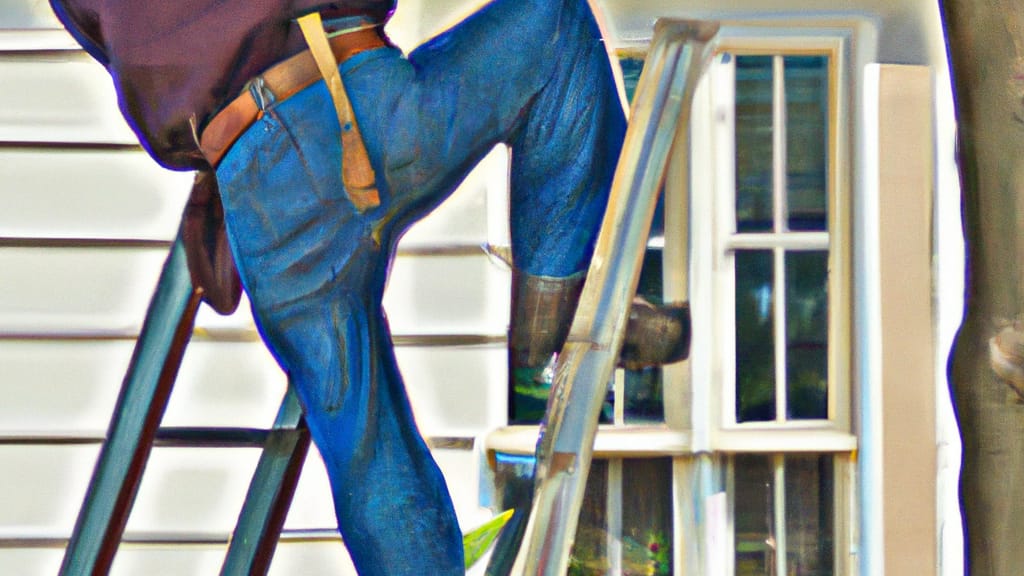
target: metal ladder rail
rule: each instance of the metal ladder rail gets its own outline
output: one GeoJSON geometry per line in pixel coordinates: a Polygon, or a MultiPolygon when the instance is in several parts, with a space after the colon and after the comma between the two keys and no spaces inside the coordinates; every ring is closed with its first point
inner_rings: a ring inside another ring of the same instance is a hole
{"type": "Polygon", "coordinates": [[[559,355],[549,404],[537,451],[534,500],[523,541],[512,572],[518,574],[561,576],[567,571],[592,456],[597,425],[607,383],[611,379],[622,342],[630,302],[637,289],[642,258],[670,152],[675,148],[685,155],[688,121],[696,82],[710,61],[718,23],[661,19],[657,22],[652,46],[639,81],[622,152],[613,181],[611,195],[581,298],[566,344],[559,355]]]}
{"type": "Polygon", "coordinates": [[[291,391],[286,394],[273,428],[269,431],[215,428],[159,428],[159,424],[167,405],[180,364],[192,332],[203,290],[193,287],[187,266],[183,243],[179,233],[165,263],[124,380],[101,451],[60,568],[60,576],[108,575],[116,554],[153,444],[181,446],[264,446],[226,556],[222,574],[259,574],[267,572],[309,445],[309,435],[302,422],[299,406],[291,391]]]}
{"type": "Polygon", "coordinates": [[[310,434],[304,423],[297,397],[290,386],[273,427],[269,432],[262,454],[253,476],[221,570],[221,576],[250,576],[267,574],[288,512],[311,441],[310,434]]]}

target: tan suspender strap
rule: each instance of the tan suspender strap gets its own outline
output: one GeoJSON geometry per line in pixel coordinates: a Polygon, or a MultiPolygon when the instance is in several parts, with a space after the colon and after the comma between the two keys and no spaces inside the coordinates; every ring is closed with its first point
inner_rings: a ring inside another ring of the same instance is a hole
{"type": "Polygon", "coordinates": [[[362,212],[380,205],[379,193],[375,185],[375,174],[370,162],[364,143],[349,100],[345,91],[335,58],[322,24],[320,13],[314,12],[301,17],[297,21],[318,68],[325,81],[335,107],[341,129],[342,153],[342,180],[348,196],[358,211],[362,212]]]}

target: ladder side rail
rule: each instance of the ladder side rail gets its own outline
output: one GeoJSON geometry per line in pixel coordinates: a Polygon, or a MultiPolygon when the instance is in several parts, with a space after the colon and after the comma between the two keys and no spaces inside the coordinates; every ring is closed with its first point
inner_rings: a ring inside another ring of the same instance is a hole
{"type": "Polygon", "coordinates": [[[612,186],[611,196],[577,312],[566,343],[559,358],[545,422],[538,445],[534,501],[522,546],[512,573],[559,575],[566,573],[577,526],[605,388],[612,375],[623,338],[629,304],[636,291],[643,254],[669,156],[681,121],[687,121],[696,83],[712,55],[712,41],[719,28],[716,22],[660,20],[655,27],[654,41],[639,82],[622,153],[612,186]]]}
{"type": "Polygon", "coordinates": [[[297,485],[310,443],[310,435],[303,421],[301,408],[292,388],[289,386],[273,427],[269,434],[242,507],[220,574],[224,576],[254,576],[267,574],[297,485]]]}
{"type": "Polygon", "coordinates": [[[164,266],[137,342],[108,428],[107,437],[101,450],[59,572],[62,576],[103,575],[108,573],[119,545],[150,452],[187,344],[190,339],[202,292],[193,287],[186,263],[183,243],[179,232],[164,266]]]}

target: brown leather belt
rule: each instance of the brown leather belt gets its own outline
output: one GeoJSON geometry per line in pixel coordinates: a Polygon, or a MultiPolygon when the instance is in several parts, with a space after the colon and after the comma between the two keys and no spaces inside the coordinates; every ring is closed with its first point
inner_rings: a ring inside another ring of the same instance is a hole
{"type": "MultiPolygon", "coordinates": [[[[199,140],[201,152],[214,169],[240,135],[261,116],[262,112],[249,90],[245,90],[212,118],[203,131],[199,140]]],[[[306,50],[274,65],[259,76],[263,83],[274,95],[277,101],[282,101],[323,78],[310,51],[306,50]]],[[[339,64],[360,52],[388,45],[380,35],[379,26],[341,34],[329,40],[334,55],[339,64]]]]}

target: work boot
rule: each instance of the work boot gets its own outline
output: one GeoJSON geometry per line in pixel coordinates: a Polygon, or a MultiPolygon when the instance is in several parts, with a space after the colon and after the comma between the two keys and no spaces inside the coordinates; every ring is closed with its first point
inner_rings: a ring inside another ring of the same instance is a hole
{"type": "MultiPolygon", "coordinates": [[[[531,276],[513,268],[512,307],[509,337],[510,396],[509,401],[509,423],[536,423],[543,419],[554,374],[553,357],[562,347],[568,335],[585,279],[585,273],[563,278],[531,276]]],[[[686,358],[689,350],[690,330],[689,305],[685,303],[657,306],[637,296],[632,303],[618,365],[631,370],[677,362],[686,358]]],[[[516,511],[498,539],[486,572],[487,576],[505,576],[509,574],[522,541],[532,505],[532,484],[523,483],[510,487],[502,505],[516,511]]]]}
{"type": "Polygon", "coordinates": [[[690,316],[688,303],[673,303],[662,305],[655,305],[640,297],[635,297],[631,306],[623,342],[618,361],[618,366],[630,370],[638,370],[649,367],[674,363],[686,359],[688,355],[690,342],[690,316]]]}
{"type": "MultiPolygon", "coordinates": [[[[543,416],[553,375],[552,356],[561,349],[568,335],[585,279],[584,273],[564,278],[534,276],[513,270],[512,307],[509,338],[510,397],[510,422],[537,422],[543,416]]],[[[632,370],[667,364],[685,359],[688,355],[690,335],[689,307],[687,303],[655,305],[637,296],[632,302],[618,366],[632,370]]]]}
{"type": "Polygon", "coordinates": [[[552,356],[560,350],[567,337],[585,279],[585,272],[564,278],[554,278],[529,275],[514,269],[512,289],[512,309],[509,336],[509,423],[535,423],[540,421],[544,414],[553,377],[552,356]]]}

